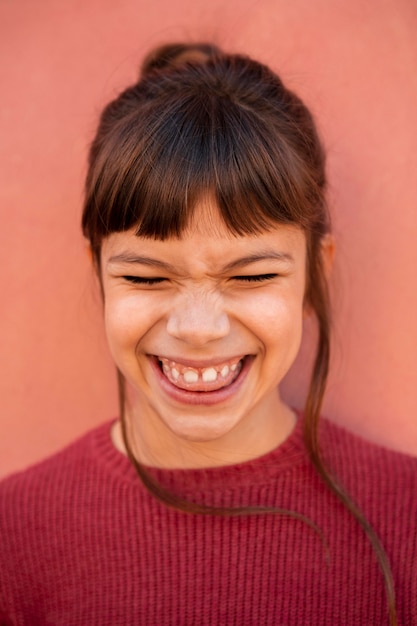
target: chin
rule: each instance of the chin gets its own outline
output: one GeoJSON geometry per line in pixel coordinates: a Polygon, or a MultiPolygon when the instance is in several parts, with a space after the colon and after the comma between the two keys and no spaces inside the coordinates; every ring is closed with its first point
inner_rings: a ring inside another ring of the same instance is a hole
{"type": "Polygon", "coordinates": [[[235,424],[229,422],[229,420],[220,421],[214,417],[190,416],[188,417],[182,417],[173,423],[164,420],[165,424],[177,438],[190,442],[201,443],[213,441],[217,440],[226,435],[234,428],[235,424]]]}

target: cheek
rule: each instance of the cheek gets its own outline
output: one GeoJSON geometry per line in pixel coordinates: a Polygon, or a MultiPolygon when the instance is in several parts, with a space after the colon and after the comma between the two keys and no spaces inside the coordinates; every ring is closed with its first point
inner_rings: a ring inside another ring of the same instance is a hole
{"type": "Polygon", "coordinates": [[[105,305],[105,328],[108,342],[112,355],[117,361],[117,356],[127,350],[131,351],[146,333],[152,323],[150,312],[148,307],[143,303],[142,299],[136,296],[121,299],[115,298],[107,298],[105,305]]]}
{"type": "Polygon", "coordinates": [[[247,312],[252,332],[257,338],[260,343],[263,357],[260,363],[263,369],[264,383],[272,380],[274,384],[278,384],[291,367],[296,357],[300,347],[303,328],[303,316],[302,291],[288,297],[271,297],[266,295],[249,305],[247,312]]]}
{"type": "Polygon", "coordinates": [[[304,315],[302,293],[297,292],[293,294],[278,293],[262,294],[255,298],[247,298],[245,304],[241,303],[240,309],[240,315],[245,317],[252,326],[257,328],[260,335],[271,339],[274,334],[278,336],[285,336],[293,334],[298,336],[301,332],[303,316],[304,315]]]}

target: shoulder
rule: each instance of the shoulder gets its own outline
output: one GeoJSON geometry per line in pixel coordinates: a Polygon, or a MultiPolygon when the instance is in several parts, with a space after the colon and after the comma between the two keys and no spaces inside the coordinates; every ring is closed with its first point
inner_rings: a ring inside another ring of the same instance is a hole
{"type": "Polygon", "coordinates": [[[327,420],[323,420],[320,431],[320,437],[323,454],[329,466],[355,500],[371,519],[377,524],[381,523],[398,525],[399,520],[403,519],[406,527],[411,518],[415,533],[417,514],[417,457],[401,453],[375,444],[327,420]]]}
{"type": "Polygon", "coordinates": [[[60,559],[67,553],[68,546],[84,545],[86,535],[93,533],[114,509],[113,503],[123,490],[124,483],[132,484],[130,463],[110,442],[110,423],[106,423],[83,436],[59,452],[23,471],[7,477],[0,484],[0,606],[3,587],[14,584],[18,585],[24,577],[36,579],[36,570],[41,562],[50,562],[52,571],[59,571],[52,567],[53,562],[58,569],[60,559]]]}
{"type": "Polygon", "coordinates": [[[3,495],[8,492],[15,492],[27,486],[34,486],[40,483],[50,482],[56,471],[62,472],[79,467],[79,464],[90,461],[92,445],[97,433],[105,429],[109,429],[109,424],[102,424],[102,425],[88,432],[66,446],[66,447],[29,467],[9,475],[0,482],[0,493],[3,495]]]}
{"type": "MultiPolygon", "coordinates": [[[[417,571],[417,457],[405,454],[376,445],[330,422],[323,420],[321,431],[322,452],[331,470],[361,510],[377,535],[388,557],[394,578],[398,607],[408,615],[411,607],[415,607],[417,571]]],[[[404,617],[404,624],[412,623],[404,617]]]]}
{"type": "Polygon", "coordinates": [[[110,428],[110,423],[106,423],[87,433],[57,453],[34,465],[22,471],[12,474],[0,482],[0,531],[4,531],[4,525],[11,533],[17,525],[29,523],[33,526],[40,518],[57,511],[63,503],[68,505],[68,500],[76,492],[78,500],[83,493],[91,490],[91,485],[97,482],[98,477],[105,474],[106,466],[105,457],[111,455],[110,428]]]}
{"type": "Polygon", "coordinates": [[[346,429],[324,418],[320,427],[320,439],[323,452],[332,467],[346,475],[355,478],[363,477],[371,482],[383,480],[384,482],[392,480],[404,482],[404,486],[417,487],[417,457],[409,455],[377,445],[346,429]]]}
{"type": "Polygon", "coordinates": [[[92,561],[94,565],[111,542],[114,531],[120,528],[122,522],[119,503],[124,501],[124,496],[138,493],[137,481],[127,458],[115,449],[110,438],[110,423],[106,423],[83,436],[59,452],[23,471],[9,476],[0,483],[0,624],[3,614],[13,615],[23,607],[27,610],[26,616],[36,616],[33,612],[45,599],[45,592],[55,598],[53,590],[64,584],[71,571],[73,580],[77,580],[85,562],[92,561]]]}

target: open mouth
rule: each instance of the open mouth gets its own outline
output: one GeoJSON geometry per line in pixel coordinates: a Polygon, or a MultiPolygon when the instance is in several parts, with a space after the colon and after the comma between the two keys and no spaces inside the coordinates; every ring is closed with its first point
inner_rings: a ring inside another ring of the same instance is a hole
{"type": "Polygon", "coordinates": [[[206,392],[219,390],[232,384],[238,377],[242,369],[246,357],[237,357],[221,363],[204,367],[194,367],[186,366],[173,360],[162,357],[157,357],[159,366],[161,371],[171,384],[180,389],[195,392],[206,392]]]}

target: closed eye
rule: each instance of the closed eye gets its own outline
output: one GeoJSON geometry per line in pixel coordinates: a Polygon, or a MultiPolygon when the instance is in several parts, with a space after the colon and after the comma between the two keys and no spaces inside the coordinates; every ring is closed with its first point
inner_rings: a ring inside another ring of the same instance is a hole
{"type": "Polygon", "coordinates": [[[135,276],[131,276],[127,275],[122,278],[129,282],[136,284],[143,285],[155,285],[160,283],[164,281],[165,279],[160,277],[150,278],[135,276]]]}
{"type": "Polygon", "coordinates": [[[232,277],[236,280],[244,282],[258,282],[267,281],[277,277],[279,275],[275,273],[269,273],[271,274],[249,275],[238,276],[232,277]]]}

